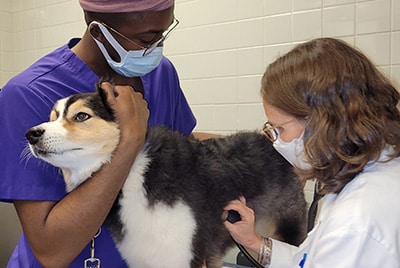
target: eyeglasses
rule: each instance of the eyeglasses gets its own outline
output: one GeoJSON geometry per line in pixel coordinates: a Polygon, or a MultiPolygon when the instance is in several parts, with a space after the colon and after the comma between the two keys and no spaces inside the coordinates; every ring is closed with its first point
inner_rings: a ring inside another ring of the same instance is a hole
{"type": "Polygon", "coordinates": [[[100,23],[116,34],[143,50],[144,50],[144,52],[142,56],[145,56],[149,54],[157,47],[168,38],[172,30],[173,30],[177,27],[179,23],[179,19],[174,18],[174,22],[170,25],[168,29],[163,32],[161,36],[157,39],[151,42],[146,46],[141,45],[134,41],[130,39],[124,35],[108,25],[106,23],[102,22],[100,23]]]}
{"type": "Polygon", "coordinates": [[[263,127],[263,131],[264,133],[271,142],[275,142],[278,138],[279,134],[278,128],[290,123],[294,121],[294,119],[292,119],[290,120],[285,122],[275,127],[272,126],[268,121],[264,123],[263,127]]]}

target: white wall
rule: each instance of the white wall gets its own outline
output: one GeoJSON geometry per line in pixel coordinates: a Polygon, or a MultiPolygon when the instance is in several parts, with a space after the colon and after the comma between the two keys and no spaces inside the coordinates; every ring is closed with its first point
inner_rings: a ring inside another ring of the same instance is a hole
{"type": "MultiPolygon", "coordinates": [[[[387,74],[400,81],[400,0],[212,0],[176,0],[176,16],[182,22],[165,44],[165,53],[175,64],[179,72],[183,89],[198,119],[197,130],[227,133],[238,130],[259,128],[265,119],[260,103],[259,92],[260,78],[266,66],[279,55],[286,52],[295,44],[315,37],[328,36],[339,37],[362,48],[387,74]]],[[[42,55],[67,42],[69,38],[81,36],[85,28],[82,12],[77,0],[0,0],[0,86],[4,85],[9,78],[28,66],[42,55]]]]}
{"type": "Polygon", "coordinates": [[[0,0],[0,83],[0,87],[4,85],[10,77],[23,70],[43,55],[68,41],[70,37],[77,37],[81,36],[85,28],[82,12],[77,0],[0,0]]]}
{"type": "Polygon", "coordinates": [[[176,16],[183,21],[170,40],[166,44],[166,51],[179,70],[183,87],[199,120],[198,130],[228,132],[242,129],[259,128],[264,118],[258,94],[260,78],[267,64],[274,60],[277,56],[289,50],[295,43],[317,37],[328,36],[339,37],[362,48],[387,73],[400,80],[400,0],[376,0],[366,1],[344,0],[215,0],[183,0],[177,2],[176,16]]]}
{"type": "MultiPolygon", "coordinates": [[[[278,56],[288,51],[295,44],[313,38],[325,36],[338,37],[358,46],[368,54],[382,70],[396,80],[400,82],[400,0],[176,0],[176,17],[182,22],[165,44],[165,53],[174,63],[180,75],[182,87],[198,120],[197,130],[221,133],[229,133],[245,129],[259,129],[265,120],[259,95],[260,79],[266,66],[278,56]]],[[[82,12],[77,0],[0,0],[0,87],[4,85],[10,77],[24,69],[41,56],[68,41],[70,37],[80,37],[85,29],[82,12]]],[[[312,185],[307,185],[306,193],[309,200],[312,185]]]]}
{"type": "MultiPolygon", "coordinates": [[[[368,54],[382,70],[396,80],[400,82],[400,0],[198,0],[176,0],[176,17],[180,19],[181,23],[165,44],[165,53],[175,64],[180,76],[183,89],[198,120],[197,130],[221,133],[229,133],[245,129],[259,129],[265,119],[259,95],[260,80],[266,66],[278,56],[288,51],[295,44],[313,38],[325,36],[338,37],[358,46],[368,54]]],[[[82,12],[77,0],[0,0],[0,88],[13,75],[21,71],[41,56],[59,46],[64,44],[72,37],[80,37],[85,29],[82,12]]]]}

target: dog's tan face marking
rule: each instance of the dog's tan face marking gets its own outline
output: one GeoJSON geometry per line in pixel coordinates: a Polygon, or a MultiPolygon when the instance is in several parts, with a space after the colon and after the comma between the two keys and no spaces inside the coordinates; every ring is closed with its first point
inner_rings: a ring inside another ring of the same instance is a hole
{"type": "Polygon", "coordinates": [[[59,112],[54,108],[56,107],[53,107],[52,112],[51,110],[49,121],[52,122],[50,121],[55,121],[58,117],[59,116],[59,112]]]}
{"type": "Polygon", "coordinates": [[[69,106],[61,122],[62,126],[66,131],[66,140],[77,144],[81,144],[81,147],[90,147],[93,151],[100,156],[112,152],[115,148],[119,139],[119,132],[117,124],[114,122],[108,122],[95,115],[94,111],[87,107],[85,100],[80,99],[69,106]]]}
{"type": "Polygon", "coordinates": [[[104,120],[98,117],[93,110],[89,108],[85,98],[78,99],[67,107],[68,98],[57,101],[54,107],[50,114],[50,121],[42,124],[33,129],[45,130],[39,141],[35,144],[30,146],[35,155],[56,166],[62,167],[76,166],[76,161],[82,161],[82,159],[91,159],[104,157],[104,155],[111,154],[117,145],[119,140],[119,129],[117,123],[104,120]]]}

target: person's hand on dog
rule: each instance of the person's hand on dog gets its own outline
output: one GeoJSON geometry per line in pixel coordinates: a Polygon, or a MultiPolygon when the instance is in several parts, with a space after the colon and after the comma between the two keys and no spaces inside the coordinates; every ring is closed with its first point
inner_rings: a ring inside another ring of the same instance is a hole
{"type": "Polygon", "coordinates": [[[149,111],[147,103],[143,98],[142,94],[134,91],[134,89],[130,86],[115,85],[115,86],[108,82],[104,82],[100,85],[107,93],[107,100],[115,112],[121,133],[120,144],[123,144],[131,142],[133,143],[131,148],[141,149],[144,143],[149,115],[149,111]]]}
{"type": "Polygon", "coordinates": [[[243,196],[238,200],[234,200],[229,203],[224,209],[228,211],[233,210],[237,211],[241,215],[241,220],[234,223],[230,223],[229,221],[225,221],[224,224],[226,228],[229,232],[234,240],[240,244],[246,247],[255,252],[257,252],[259,248],[261,241],[261,236],[256,232],[254,228],[255,218],[254,211],[250,207],[246,206],[246,200],[243,196]]]}

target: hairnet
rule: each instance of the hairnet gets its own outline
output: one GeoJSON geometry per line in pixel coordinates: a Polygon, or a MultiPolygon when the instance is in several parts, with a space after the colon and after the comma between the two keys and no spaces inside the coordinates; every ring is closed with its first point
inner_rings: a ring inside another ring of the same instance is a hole
{"type": "Polygon", "coordinates": [[[80,5],[84,10],[102,13],[118,13],[129,12],[152,11],[157,11],[164,10],[170,7],[174,4],[174,0],[79,0],[80,5]]]}

